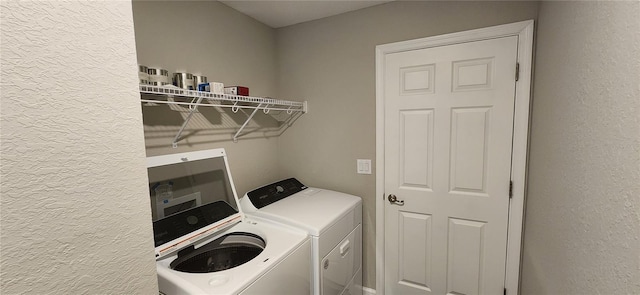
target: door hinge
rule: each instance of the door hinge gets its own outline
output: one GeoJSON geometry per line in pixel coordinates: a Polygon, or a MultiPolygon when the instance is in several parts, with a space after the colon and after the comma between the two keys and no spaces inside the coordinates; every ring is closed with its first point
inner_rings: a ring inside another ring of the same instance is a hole
{"type": "Polygon", "coordinates": [[[511,199],[513,196],[513,181],[510,180],[509,185],[509,198],[511,199]]]}
{"type": "Polygon", "coordinates": [[[516,63],[515,79],[515,81],[518,81],[519,79],[519,71],[520,73],[519,67],[520,69],[519,63],[516,63]]]}

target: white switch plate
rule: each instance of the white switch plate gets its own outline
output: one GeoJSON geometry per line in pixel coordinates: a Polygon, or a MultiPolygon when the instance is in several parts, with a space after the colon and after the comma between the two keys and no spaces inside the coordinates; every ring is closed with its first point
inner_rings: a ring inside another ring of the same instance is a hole
{"type": "Polygon", "coordinates": [[[372,174],[371,161],[370,159],[357,159],[357,173],[360,174],[372,174]]]}

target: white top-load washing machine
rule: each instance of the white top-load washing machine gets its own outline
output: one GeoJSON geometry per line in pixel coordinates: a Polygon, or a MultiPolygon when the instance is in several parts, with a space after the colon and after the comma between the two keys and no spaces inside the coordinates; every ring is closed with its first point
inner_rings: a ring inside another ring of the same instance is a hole
{"type": "Polygon", "coordinates": [[[362,202],[360,197],[329,190],[307,187],[294,178],[289,178],[248,192],[240,201],[241,206],[247,215],[261,217],[297,227],[305,230],[311,235],[312,241],[314,288],[315,295],[362,294],[362,202]]]}
{"type": "Polygon", "coordinates": [[[246,218],[238,205],[238,200],[229,169],[224,149],[209,150],[152,157],[147,158],[158,278],[160,293],[168,294],[312,294],[311,264],[311,241],[305,231],[257,217],[246,218]]]}

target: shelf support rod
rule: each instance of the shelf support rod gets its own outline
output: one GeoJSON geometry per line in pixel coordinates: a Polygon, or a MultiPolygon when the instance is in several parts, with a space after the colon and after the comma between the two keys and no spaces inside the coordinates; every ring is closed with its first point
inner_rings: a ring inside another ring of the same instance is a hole
{"type": "Polygon", "coordinates": [[[180,139],[182,133],[190,120],[195,112],[197,111],[198,105],[199,104],[200,104],[203,99],[203,97],[199,97],[195,105],[190,105],[189,110],[190,108],[190,111],[178,132],[174,138],[172,145],[173,148],[177,148],[177,143],[180,139]]]}
{"type": "Polygon", "coordinates": [[[237,138],[249,122],[252,118],[255,115],[262,105],[262,103],[259,103],[257,107],[255,108],[251,114],[240,128],[235,134],[233,137],[234,144],[236,141],[237,143],[237,138]]]}

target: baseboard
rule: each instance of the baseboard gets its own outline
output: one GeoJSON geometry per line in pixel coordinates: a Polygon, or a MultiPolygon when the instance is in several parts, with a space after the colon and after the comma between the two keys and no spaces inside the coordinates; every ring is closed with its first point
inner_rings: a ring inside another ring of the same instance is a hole
{"type": "Polygon", "coordinates": [[[369,288],[365,287],[363,287],[363,295],[374,295],[376,294],[376,290],[374,289],[369,288]]]}

